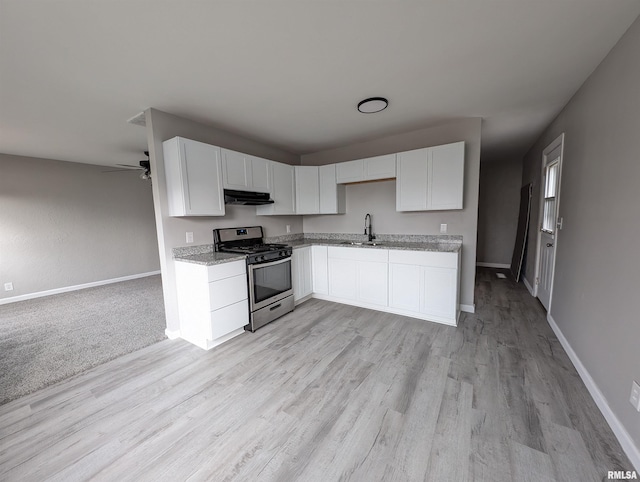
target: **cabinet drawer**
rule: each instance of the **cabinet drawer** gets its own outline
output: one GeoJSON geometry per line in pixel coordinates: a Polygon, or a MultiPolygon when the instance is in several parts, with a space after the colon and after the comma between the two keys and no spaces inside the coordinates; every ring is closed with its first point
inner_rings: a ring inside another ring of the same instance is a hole
{"type": "Polygon", "coordinates": [[[242,260],[230,262],[207,267],[208,277],[209,282],[215,281],[235,276],[242,274],[246,276],[246,262],[242,260]]]}
{"type": "Polygon", "coordinates": [[[361,261],[386,262],[388,261],[388,250],[384,249],[370,248],[337,247],[329,246],[328,249],[328,257],[336,259],[345,259],[361,261]]]}
{"type": "Polygon", "coordinates": [[[211,312],[210,336],[210,340],[214,340],[235,330],[243,327],[249,323],[248,302],[244,299],[243,301],[230,305],[218,310],[211,312]]]}
{"type": "Polygon", "coordinates": [[[389,250],[389,262],[399,264],[409,264],[423,266],[450,268],[457,268],[458,264],[458,253],[450,253],[423,251],[389,250]]]}
{"type": "Polygon", "coordinates": [[[246,275],[242,275],[236,276],[216,281],[209,283],[210,310],[216,310],[221,308],[248,298],[248,289],[246,275]]]}

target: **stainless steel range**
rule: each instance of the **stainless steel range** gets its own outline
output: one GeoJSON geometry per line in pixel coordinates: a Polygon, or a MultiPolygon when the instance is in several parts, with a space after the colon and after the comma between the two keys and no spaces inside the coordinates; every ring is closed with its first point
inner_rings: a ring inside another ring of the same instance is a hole
{"type": "Polygon", "coordinates": [[[294,309],[291,269],[291,260],[292,248],[284,244],[269,244],[263,242],[263,231],[261,225],[256,227],[213,229],[214,251],[246,254],[248,276],[250,323],[244,328],[252,332],[294,309]]]}

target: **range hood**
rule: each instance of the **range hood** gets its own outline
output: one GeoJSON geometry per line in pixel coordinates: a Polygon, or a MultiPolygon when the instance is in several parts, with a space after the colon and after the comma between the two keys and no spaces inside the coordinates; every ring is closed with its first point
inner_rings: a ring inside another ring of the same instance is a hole
{"type": "Polygon", "coordinates": [[[231,190],[225,189],[224,194],[225,204],[248,205],[262,205],[275,203],[271,198],[269,193],[265,193],[245,191],[231,190]]]}

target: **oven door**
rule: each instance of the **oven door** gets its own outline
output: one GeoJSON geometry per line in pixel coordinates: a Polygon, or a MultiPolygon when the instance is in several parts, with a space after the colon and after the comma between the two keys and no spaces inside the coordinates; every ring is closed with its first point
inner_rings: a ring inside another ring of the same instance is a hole
{"type": "Polygon", "coordinates": [[[252,312],[292,295],[291,257],[261,264],[252,264],[248,265],[249,279],[250,303],[252,312]]]}

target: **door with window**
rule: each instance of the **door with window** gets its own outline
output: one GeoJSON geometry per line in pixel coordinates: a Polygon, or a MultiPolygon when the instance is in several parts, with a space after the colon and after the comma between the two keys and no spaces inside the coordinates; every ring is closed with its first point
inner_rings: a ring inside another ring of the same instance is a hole
{"type": "Polygon", "coordinates": [[[540,218],[540,229],[538,249],[537,284],[537,296],[545,308],[549,310],[551,304],[556,253],[558,222],[558,211],[562,158],[563,136],[560,136],[543,151],[542,194],[540,218]]]}

